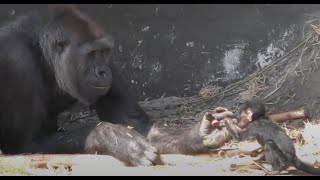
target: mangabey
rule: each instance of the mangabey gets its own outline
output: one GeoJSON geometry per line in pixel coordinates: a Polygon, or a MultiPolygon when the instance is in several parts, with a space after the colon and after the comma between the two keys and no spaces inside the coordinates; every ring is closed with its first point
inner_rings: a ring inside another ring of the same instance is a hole
{"type": "MultiPolygon", "coordinates": [[[[273,171],[268,173],[271,174],[280,173],[281,171],[286,169],[290,166],[294,166],[299,170],[312,174],[316,175],[320,175],[320,169],[315,168],[303,162],[296,156],[294,144],[284,130],[269,118],[266,114],[266,107],[261,102],[257,101],[247,101],[242,107],[240,111],[240,121],[238,125],[241,129],[238,128],[236,133],[237,133],[240,140],[241,141],[245,140],[251,137],[255,138],[263,148],[264,150],[266,160],[272,167],[273,171]]],[[[231,126],[235,129],[233,124],[227,121],[226,122],[226,126],[230,128],[231,126]]]]}

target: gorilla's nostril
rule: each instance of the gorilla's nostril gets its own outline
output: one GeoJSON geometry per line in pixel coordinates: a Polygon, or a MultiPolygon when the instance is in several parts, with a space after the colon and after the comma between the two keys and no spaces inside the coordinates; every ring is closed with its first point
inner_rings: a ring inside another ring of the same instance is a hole
{"type": "Polygon", "coordinates": [[[99,71],[98,74],[100,77],[106,77],[106,72],[104,71],[99,71]]]}

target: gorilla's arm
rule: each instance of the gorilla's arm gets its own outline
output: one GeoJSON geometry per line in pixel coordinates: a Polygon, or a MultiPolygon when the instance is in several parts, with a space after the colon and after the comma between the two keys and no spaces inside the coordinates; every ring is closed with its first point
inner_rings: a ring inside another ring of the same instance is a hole
{"type": "Polygon", "coordinates": [[[113,85],[109,91],[108,94],[101,98],[93,107],[96,110],[99,117],[102,121],[107,121],[116,124],[120,124],[133,127],[138,132],[144,136],[155,146],[157,147],[160,153],[169,153],[192,154],[208,152],[212,148],[218,147],[231,138],[231,136],[226,128],[219,130],[213,127],[215,129],[210,129],[211,125],[209,121],[204,118],[201,122],[190,128],[178,129],[170,129],[160,128],[148,119],[148,117],[139,105],[136,99],[127,92],[128,89],[122,79],[120,74],[116,71],[115,67],[111,67],[113,76],[113,85]],[[201,130],[208,130],[204,134],[201,130]]]}
{"type": "Polygon", "coordinates": [[[126,93],[127,88],[119,84],[121,81],[120,76],[113,72],[113,85],[107,95],[99,99],[93,106],[96,110],[99,117],[103,122],[64,132],[56,132],[49,136],[45,137],[41,140],[35,141],[33,145],[26,148],[23,152],[62,153],[91,153],[108,154],[131,165],[151,165],[161,163],[159,159],[159,153],[194,154],[208,152],[211,148],[215,148],[220,146],[231,138],[229,131],[224,127],[221,131],[211,124],[211,121],[206,114],[201,122],[192,127],[184,129],[166,129],[158,127],[151,122],[146,114],[138,104],[136,100],[126,93]],[[130,129],[129,125],[135,129],[130,129]]]}
{"type": "Polygon", "coordinates": [[[204,145],[202,137],[199,134],[200,124],[196,124],[195,126],[188,128],[177,130],[178,129],[164,128],[159,128],[154,125],[150,131],[148,135],[148,140],[157,148],[160,153],[165,154],[191,154],[204,153],[209,151],[210,149],[204,145]]]}
{"type": "MultiPolygon", "coordinates": [[[[218,127],[218,125],[212,125],[212,119],[208,118],[208,114],[211,113],[206,113],[201,121],[193,126],[188,128],[159,128],[154,125],[150,131],[148,135],[148,140],[155,146],[156,146],[161,153],[190,154],[208,153],[209,152],[224,145],[228,141],[235,138],[232,133],[233,131],[233,127],[228,128],[226,127],[218,127]]],[[[222,114],[223,117],[226,114],[222,114]]]]}
{"type": "Polygon", "coordinates": [[[96,154],[94,153],[110,155],[130,165],[152,165],[161,163],[156,148],[147,144],[147,142],[143,136],[132,130],[121,125],[117,125],[106,122],[99,122],[101,123],[88,124],[82,127],[64,132],[56,132],[35,141],[30,145],[24,147],[23,152],[24,153],[66,154],[83,153],[96,154]]]}

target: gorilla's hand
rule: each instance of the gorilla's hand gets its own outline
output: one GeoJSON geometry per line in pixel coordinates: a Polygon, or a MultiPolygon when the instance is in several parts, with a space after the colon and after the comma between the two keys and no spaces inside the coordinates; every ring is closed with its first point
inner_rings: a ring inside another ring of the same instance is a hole
{"type": "Polygon", "coordinates": [[[241,129],[236,123],[238,123],[234,121],[230,118],[225,118],[224,120],[226,128],[232,136],[233,140],[238,141],[240,141],[241,140],[240,133],[245,130],[241,129]]]}
{"type": "Polygon", "coordinates": [[[96,129],[91,132],[87,139],[86,144],[86,151],[92,151],[92,150],[104,153],[105,152],[109,153],[116,158],[130,165],[137,166],[147,166],[159,164],[161,163],[160,157],[158,153],[156,148],[149,143],[146,138],[141,135],[135,131],[131,129],[125,127],[121,125],[117,125],[106,122],[102,122],[96,126],[96,129]]]}
{"type": "Polygon", "coordinates": [[[233,113],[225,108],[221,107],[217,107],[211,112],[206,112],[201,122],[200,129],[200,135],[203,140],[203,144],[208,147],[213,148],[217,148],[222,146],[226,142],[232,139],[233,137],[229,130],[225,126],[225,120],[230,119],[234,120],[235,121],[233,113]]]}

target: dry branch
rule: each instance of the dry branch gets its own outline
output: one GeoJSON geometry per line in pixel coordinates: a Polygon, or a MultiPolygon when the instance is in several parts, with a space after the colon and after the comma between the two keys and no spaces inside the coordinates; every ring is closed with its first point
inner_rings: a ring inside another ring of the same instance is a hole
{"type": "Polygon", "coordinates": [[[281,122],[289,120],[306,119],[310,117],[309,114],[309,112],[307,108],[303,108],[299,109],[290,111],[277,113],[275,114],[271,114],[270,117],[273,121],[280,122],[281,122]]]}

